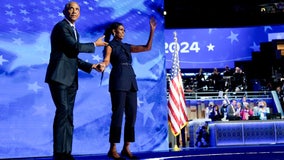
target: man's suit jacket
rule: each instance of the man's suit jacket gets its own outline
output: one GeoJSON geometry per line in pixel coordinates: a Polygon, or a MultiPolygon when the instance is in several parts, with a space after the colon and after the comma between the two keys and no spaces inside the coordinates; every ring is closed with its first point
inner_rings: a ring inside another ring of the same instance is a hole
{"type": "Polygon", "coordinates": [[[45,80],[46,83],[49,83],[53,81],[69,86],[75,81],[78,82],[78,68],[88,73],[90,73],[92,69],[92,64],[84,61],[77,57],[80,52],[92,53],[96,50],[93,43],[79,43],[79,35],[77,31],[77,40],[76,40],[74,32],[71,26],[68,21],[64,19],[56,24],[53,29],[51,35],[51,50],[49,63],[47,69],[45,80]]]}

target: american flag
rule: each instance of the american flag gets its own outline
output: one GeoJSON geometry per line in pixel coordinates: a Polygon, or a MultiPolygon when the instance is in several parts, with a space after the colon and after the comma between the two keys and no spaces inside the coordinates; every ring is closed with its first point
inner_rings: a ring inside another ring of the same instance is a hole
{"type": "Polygon", "coordinates": [[[186,112],[186,107],[184,93],[183,86],[180,69],[179,64],[179,58],[178,49],[177,36],[175,31],[174,33],[175,47],[172,59],[173,63],[171,71],[170,81],[169,85],[170,89],[169,88],[168,108],[169,110],[168,117],[170,128],[174,136],[176,136],[180,134],[182,128],[186,125],[188,120],[186,112]]]}

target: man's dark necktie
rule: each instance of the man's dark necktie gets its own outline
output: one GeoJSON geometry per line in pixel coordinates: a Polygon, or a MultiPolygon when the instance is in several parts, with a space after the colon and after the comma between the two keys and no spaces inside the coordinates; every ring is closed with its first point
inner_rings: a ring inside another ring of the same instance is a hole
{"type": "Polygon", "coordinates": [[[75,36],[76,42],[77,40],[77,34],[75,26],[72,26],[73,31],[75,36]]]}

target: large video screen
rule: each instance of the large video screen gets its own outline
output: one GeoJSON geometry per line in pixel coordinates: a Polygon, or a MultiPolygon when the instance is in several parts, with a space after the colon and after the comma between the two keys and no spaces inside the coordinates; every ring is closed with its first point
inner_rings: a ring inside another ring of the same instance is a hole
{"type": "Polygon", "coordinates": [[[284,25],[275,25],[273,26],[252,26],[246,27],[224,28],[204,28],[200,29],[196,28],[184,29],[165,29],[165,52],[167,61],[166,62],[166,68],[170,70],[172,63],[172,54],[174,50],[175,43],[174,42],[174,31],[177,35],[177,48],[179,51],[180,67],[183,69],[212,68],[224,68],[226,65],[233,69],[235,61],[248,61],[252,59],[252,52],[260,52],[260,43],[270,41],[274,39],[283,39],[284,25]]]}

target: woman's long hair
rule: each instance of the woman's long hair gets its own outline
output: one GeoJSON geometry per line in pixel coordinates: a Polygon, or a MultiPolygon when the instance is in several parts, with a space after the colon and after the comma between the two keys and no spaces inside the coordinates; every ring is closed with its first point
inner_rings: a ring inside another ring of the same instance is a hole
{"type": "MultiPolygon", "coordinates": [[[[104,34],[105,36],[104,41],[108,43],[110,42],[111,35],[112,36],[114,36],[113,30],[116,30],[119,26],[123,25],[122,23],[118,22],[115,22],[111,23],[109,27],[106,28],[104,34]]],[[[104,59],[106,55],[105,56],[106,52],[106,45],[103,50],[103,59],[104,59]]]]}
{"type": "MultiPolygon", "coordinates": [[[[114,36],[113,30],[116,30],[119,26],[123,25],[122,23],[118,22],[113,22],[115,23],[111,23],[110,26],[105,29],[104,36],[105,34],[104,41],[108,43],[110,42],[111,35],[112,36],[114,36]]],[[[103,60],[105,59],[106,53],[106,47],[108,46],[105,46],[103,50],[103,60]]],[[[103,70],[101,77],[101,84],[102,82],[104,72],[103,70]]]]}

